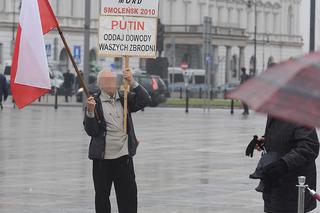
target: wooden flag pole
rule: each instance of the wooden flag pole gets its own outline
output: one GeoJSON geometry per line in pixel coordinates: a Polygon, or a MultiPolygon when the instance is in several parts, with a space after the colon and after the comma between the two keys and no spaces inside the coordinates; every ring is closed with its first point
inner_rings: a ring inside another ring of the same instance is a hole
{"type": "MultiPolygon", "coordinates": [[[[127,135],[127,124],[128,108],[128,94],[130,89],[129,86],[129,82],[126,80],[124,80],[124,131],[127,135]]],[[[130,57],[126,56],[124,58],[125,64],[124,62],[125,66],[125,70],[129,70],[129,58],[130,57]]]]}
{"type": "MultiPolygon", "coordinates": [[[[81,87],[82,87],[84,92],[88,99],[90,96],[90,94],[88,89],[81,74],[73,57],[71,53],[70,49],[68,45],[61,29],[59,25],[58,24],[57,29],[58,31],[65,47],[68,55],[70,59],[78,77],[80,82],[81,87]]],[[[95,111],[95,115],[98,121],[99,123],[100,121],[100,120],[99,116],[96,111],[96,108],[95,111]]]]}

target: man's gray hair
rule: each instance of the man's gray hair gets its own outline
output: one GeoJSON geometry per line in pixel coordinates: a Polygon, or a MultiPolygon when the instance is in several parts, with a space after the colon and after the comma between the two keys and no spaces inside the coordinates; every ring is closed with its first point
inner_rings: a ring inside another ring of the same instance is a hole
{"type": "Polygon", "coordinates": [[[113,74],[115,78],[117,76],[112,72],[108,70],[102,70],[98,72],[97,77],[97,82],[98,86],[101,79],[102,74],[105,72],[109,72],[113,74]]]}

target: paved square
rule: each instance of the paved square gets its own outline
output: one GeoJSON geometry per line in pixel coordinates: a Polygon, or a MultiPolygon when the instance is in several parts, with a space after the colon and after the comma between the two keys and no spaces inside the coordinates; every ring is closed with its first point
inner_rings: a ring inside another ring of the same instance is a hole
{"type": "MultiPolygon", "coordinates": [[[[251,115],[245,118],[241,115],[241,111],[236,111],[235,115],[231,116],[228,110],[212,110],[207,114],[201,109],[191,109],[189,115],[185,114],[183,109],[161,108],[152,109],[148,108],[144,112],[140,112],[134,115],[134,121],[137,135],[141,142],[135,161],[136,176],[138,185],[139,197],[139,213],[146,213],[250,213],[262,212],[263,204],[260,194],[254,191],[257,182],[248,179],[249,173],[253,171],[258,159],[258,154],[252,160],[244,155],[245,147],[254,134],[263,134],[266,117],[259,115],[251,115]]],[[[42,107],[32,106],[22,111],[6,108],[0,112],[0,213],[87,213],[94,212],[94,194],[91,173],[92,168],[91,161],[87,159],[89,138],[82,129],[82,109],[75,107],[62,107],[56,111],[50,107],[42,107]]],[[[117,212],[114,194],[112,192],[113,212],[117,212]]]]}

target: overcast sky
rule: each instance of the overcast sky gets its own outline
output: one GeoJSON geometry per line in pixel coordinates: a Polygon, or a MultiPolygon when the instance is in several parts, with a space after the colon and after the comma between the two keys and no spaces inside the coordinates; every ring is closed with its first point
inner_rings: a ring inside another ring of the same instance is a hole
{"type": "MultiPolygon", "coordinates": [[[[300,29],[303,36],[304,42],[304,50],[306,53],[309,49],[309,35],[310,27],[309,29],[310,19],[310,0],[302,0],[301,7],[301,15],[300,13],[301,21],[301,25],[300,23],[301,28],[302,29],[300,29]]],[[[319,1],[316,1],[317,6],[316,15],[316,49],[320,49],[320,44],[319,39],[317,39],[319,36],[319,32],[320,22],[319,18],[320,18],[318,14],[319,14],[319,7],[320,9],[319,1]]]]}

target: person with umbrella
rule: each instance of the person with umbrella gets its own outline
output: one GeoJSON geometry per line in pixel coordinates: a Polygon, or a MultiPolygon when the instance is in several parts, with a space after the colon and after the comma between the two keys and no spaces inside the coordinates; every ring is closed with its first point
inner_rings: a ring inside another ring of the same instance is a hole
{"type": "MultiPolygon", "coordinates": [[[[305,176],[307,185],[315,190],[316,186],[317,174],[315,161],[319,153],[319,143],[316,131],[314,126],[320,126],[320,79],[319,68],[320,52],[316,52],[296,59],[292,59],[270,67],[267,71],[241,85],[235,90],[226,95],[231,99],[238,99],[244,101],[256,111],[268,114],[267,124],[264,137],[258,140],[264,143],[264,148],[266,153],[262,157],[254,174],[249,177],[261,178],[264,187],[257,187],[263,191],[264,207],[265,212],[277,213],[290,212],[297,212],[297,184],[298,176],[305,176]],[[267,162],[262,159],[268,159],[267,162]]],[[[316,201],[310,194],[306,194],[305,199],[305,212],[309,212],[316,208],[316,201]]]]}
{"type": "MultiPolygon", "coordinates": [[[[319,152],[319,142],[315,128],[305,127],[301,125],[286,121],[282,119],[276,118],[269,115],[267,121],[265,133],[264,137],[260,138],[263,143],[266,153],[274,155],[273,159],[262,169],[260,177],[264,186],[263,190],[264,211],[270,213],[297,212],[297,205],[298,201],[297,194],[297,180],[299,176],[305,176],[307,185],[316,190],[316,167],[315,160],[318,156],[319,152]]],[[[305,203],[305,211],[308,212],[316,208],[316,201],[310,194],[306,194],[305,203]]],[[[260,152],[262,150],[257,147],[260,152]]]]}

